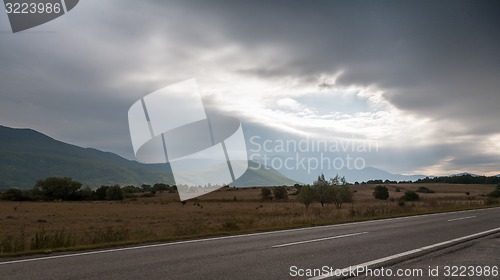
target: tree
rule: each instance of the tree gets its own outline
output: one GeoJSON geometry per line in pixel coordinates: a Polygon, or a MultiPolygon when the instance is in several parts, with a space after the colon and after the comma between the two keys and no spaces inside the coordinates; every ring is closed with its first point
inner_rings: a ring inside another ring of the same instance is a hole
{"type": "Polygon", "coordinates": [[[74,181],[71,178],[67,177],[62,178],[58,177],[49,177],[44,180],[39,180],[36,182],[35,189],[41,193],[46,199],[53,200],[59,199],[64,200],[76,200],[78,197],[77,192],[82,185],[80,182],[74,181]]]}
{"type": "Polygon", "coordinates": [[[389,192],[387,186],[377,185],[374,190],[373,195],[375,199],[382,200],[387,200],[389,197],[389,192]]]}
{"type": "Polygon", "coordinates": [[[320,202],[322,206],[332,203],[336,205],[337,208],[341,208],[342,204],[345,203],[352,202],[353,198],[352,192],[347,186],[347,182],[345,177],[340,177],[337,175],[333,178],[327,181],[322,173],[313,183],[312,189],[313,189],[315,194],[315,198],[320,202]]]}
{"type": "Polygon", "coordinates": [[[91,190],[90,187],[86,187],[82,189],[81,188],[78,192],[78,195],[80,200],[92,200],[94,192],[93,194],[92,188],[91,190]]]}
{"type": "Polygon", "coordinates": [[[129,194],[141,192],[141,188],[131,185],[126,185],[128,186],[124,186],[122,189],[125,194],[129,194]]]}
{"type": "Polygon", "coordinates": [[[5,200],[16,201],[26,201],[35,200],[32,196],[30,191],[26,191],[14,188],[10,188],[12,189],[9,189],[1,195],[1,198],[5,200]]]}
{"type": "Polygon", "coordinates": [[[157,183],[155,184],[154,184],[152,188],[154,192],[155,191],[161,193],[164,191],[167,191],[171,189],[169,185],[164,183],[157,183]]]}
{"type": "Polygon", "coordinates": [[[273,193],[274,199],[279,200],[284,200],[288,199],[288,195],[286,190],[285,187],[275,187],[277,188],[273,188],[273,193]]]}
{"type": "MultiPolygon", "coordinates": [[[[330,179],[331,186],[332,185],[340,185],[341,183],[339,175],[337,174],[335,177],[330,179]]],[[[323,174],[321,175],[323,178],[324,180],[324,176],[323,174]]]]}
{"type": "Polygon", "coordinates": [[[335,204],[338,209],[340,209],[343,203],[352,203],[353,201],[353,194],[351,190],[346,186],[339,186],[334,188],[334,199],[333,203],[335,204]]]}
{"type": "Polygon", "coordinates": [[[106,198],[107,188],[108,190],[109,186],[102,186],[95,190],[95,198],[98,200],[105,200],[106,198]]]}
{"type": "Polygon", "coordinates": [[[150,192],[152,188],[151,185],[147,184],[143,184],[142,186],[141,184],[141,188],[143,192],[150,192]]]}
{"type": "Polygon", "coordinates": [[[115,186],[111,186],[106,189],[106,200],[123,200],[124,198],[124,193],[122,189],[119,185],[113,185],[115,186]]]}
{"type": "Polygon", "coordinates": [[[340,179],[340,185],[347,185],[348,183],[345,177],[346,176],[342,176],[340,179]]]}
{"type": "Polygon", "coordinates": [[[305,206],[307,210],[309,206],[315,199],[315,194],[314,189],[309,186],[305,185],[307,186],[302,186],[297,196],[297,200],[305,205],[305,206]]]}
{"type": "Polygon", "coordinates": [[[270,189],[265,187],[263,187],[262,189],[261,187],[261,192],[260,197],[261,195],[261,200],[265,201],[268,200],[272,200],[272,194],[270,189]]]}
{"type": "Polygon", "coordinates": [[[316,197],[323,207],[326,204],[333,203],[335,194],[335,192],[332,185],[333,181],[329,182],[325,179],[324,175],[323,174],[319,176],[318,176],[317,180],[314,181],[312,187],[316,195],[316,197]]]}

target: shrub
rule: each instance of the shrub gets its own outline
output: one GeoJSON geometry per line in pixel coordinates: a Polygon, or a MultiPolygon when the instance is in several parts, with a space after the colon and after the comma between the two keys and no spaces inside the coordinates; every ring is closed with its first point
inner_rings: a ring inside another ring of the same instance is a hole
{"type": "Polygon", "coordinates": [[[487,197],[485,201],[484,202],[485,205],[495,205],[499,203],[499,199],[491,197],[487,197]]]}
{"type": "Polygon", "coordinates": [[[261,199],[261,200],[265,201],[268,200],[272,200],[272,194],[270,189],[268,188],[263,187],[261,190],[261,195],[260,193],[261,199]]]}
{"type": "Polygon", "coordinates": [[[419,200],[419,196],[416,192],[412,191],[408,191],[404,193],[404,194],[400,199],[403,201],[415,201],[419,200]]]}
{"type": "Polygon", "coordinates": [[[490,193],[489,192],[487,196],[491,198],[500,198],[500,187],[497,186],[497,188],[491,192],[490,193]]]}
{"type": "Polygon", "coordinates": [[[277,188],[273,188],[273,193],[274,199],[279,200],[284,200],[288,199],[287,191],[286,191],[285,187],[275,187],[277,188]]]}
{"type": "Polygon", "coordinates": [[[374,190],[373,195],[375,199],[383,200],[387,200],[389,197],[389,192],[387,187],[385,186],[379,185],[377,186],[376,186],[374,190]]]}
{"type": "Polygon", "coordinates": [[[418,190],[417,188],[416,192],[423,193],[434,193],[434,191],[426,187],[418,187],[418,190]]]}

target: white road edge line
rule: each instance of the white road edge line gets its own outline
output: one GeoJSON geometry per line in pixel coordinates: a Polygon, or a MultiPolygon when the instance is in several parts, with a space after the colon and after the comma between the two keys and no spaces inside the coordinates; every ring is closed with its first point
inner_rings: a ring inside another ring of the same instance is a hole
{"type": "Polygon", "coordinates": [[[473,218],[476,218],[476,216],[467,216],[469,217],[464,217],[452,219],[447,220],[447,222],[449,222],[461,220],[473,218]]]}
{"type": "Polygon", "coordinates": [[[272,246],[272,248],[277,248],[289,246],[302,244],[314,242],[323,241],[328,240],[341,238],[348,237],[356,236],[359,235],[366,234],[369,232],[358,232],[360,233],[356,233],[341,235],[328,237],[316,239],[301,241],[288,243],[277,245],[272,246]]]}
{"type": "Polygon", "coordinates": [[[457,213],[462,213],[479,211],[498,210],[500,207],[494,207],[490,208],[486,208],[460,211],[437,213],[420,215],[401,217],[385,219],[373,220],[358,222],[311,227],[283,230],[237,235],[198,239],[165,243],[145,245],[112,249],[108,249],[102,250],[68,254],[44,257],[32,258],[1,262],[0,265],[47,260],[52,259],[73,257],[114,252],[123,251],[144,249],[158,247],[177,245],[182,244],[203,242],[228,239],[248,237],[264,235],[278,234],[280,233],[300,231],[321,229],[357,225],[391,221],[398,220],[422,218],[425,217],[443,215],[457,213]]]}
{"type": "MultiPolygon", "coordinates": [[[[391,260],[406,256],[420,252],[435,248],[440,246],[447,245],[479,236],[490,233],[499,232],[500,228],[493,229],[466,236],[446,241],[427,246],[412,250],[397,254],[382,258],[374,260],[360,264],[348,267],[340,270],[343,273],[338,273],[341,275],[349,275],[349,273],[359,267],[367,267],[381,263],[391,260]]],[[[307,279],[309,280],[319,280],[329,278],[336,276],[329,273],[325,274],[315,277],[307,279]]]]}

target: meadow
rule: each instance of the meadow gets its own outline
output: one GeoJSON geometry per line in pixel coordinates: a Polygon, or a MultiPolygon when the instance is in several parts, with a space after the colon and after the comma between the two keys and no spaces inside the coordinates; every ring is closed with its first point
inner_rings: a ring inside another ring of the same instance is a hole
{"type": "Polygon", "coordinates": [[[0,256],[95,248],[150,242],[155,242],[272,230],[340,223],[419,214],[500,206],[498,200],[486,198],[486,194],[494,190],[494,185],[424,184],[387,184],[391,197],[386,201],[374,199],[372,193],[375,185],[354,185],[350,187],[354,194],[354,203],[346,203],[339,209],[332,205],[322,206],[316,202],[310,205],[308,209],[292,195],[296,190],[292,187],[287,188],[289,195],[287,200],[273,201],[260,201],[261,188],[225,188],[184,203],[180,203],[177,193],[159,193],[152,197],[139,196],[119,201],[83,201],[79,202],[61,201],[20,202],[0,201],[0,256]],[[415,190],[423,185],[435,193],[419,193],[420,201],[401,203],[397,199],[408,190],[415,190]]]}

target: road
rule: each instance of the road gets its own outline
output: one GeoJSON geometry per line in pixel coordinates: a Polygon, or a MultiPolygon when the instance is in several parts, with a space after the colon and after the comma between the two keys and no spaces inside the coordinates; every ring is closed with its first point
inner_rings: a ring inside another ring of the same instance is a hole
{"type": "MultiPolygon", "coordinates": [[[[308,279],[319,275],[317,270],[315,275],[292,276],[308,272],[307,269],[321,269],[325,267],[336,269],[367,263],[374,267],[382,261],[395,262],[397,256],[407,258],[422,248],[432,250],[435,244],[448,247],[448,241],[485,232],[489,233],[500,232],[500,208],[437,214],[347,224],[224,237],[100,250],[5,259],[0,259],[0,279],[200,279],[308,279]]],[[[325,275],[314,279],[330,278],[325,275]]]]}

